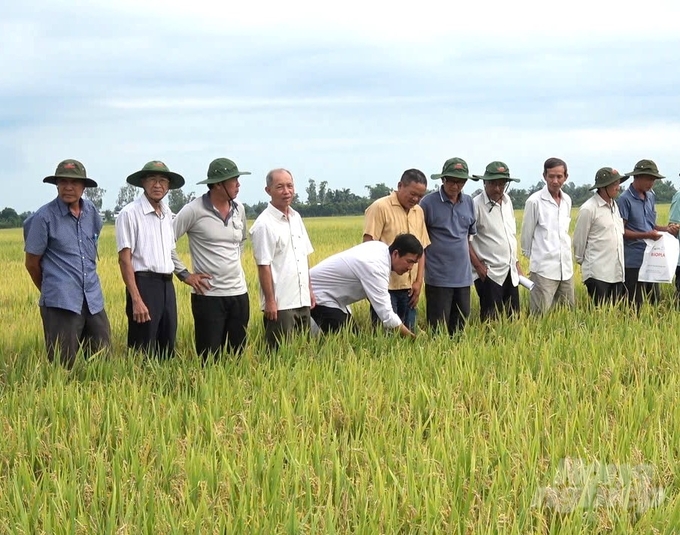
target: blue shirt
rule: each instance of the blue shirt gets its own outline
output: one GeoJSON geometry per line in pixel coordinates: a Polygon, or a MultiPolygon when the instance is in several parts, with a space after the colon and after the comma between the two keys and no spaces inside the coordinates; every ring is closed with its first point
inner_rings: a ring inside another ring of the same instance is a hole
{"type": "Polygon", "coordinates": [[[425,215],[425,222],[431,243],[426,250],[424,282],[429,285],[452,288],[467,287],[472,285],[472,270],[469,253],[469,236],[476,234],[476,223],[473,202],[472,198],[468,195],[461,193],[458,200],[455,204],[451,202],[441,188],[425,196],[420,203],[425,215]]]}
{"type": "Polygon", "coordinates": [[[81,212],[78,219],[71,213],[68,206],[58,197],[40,208],[24,222],[24,252],[41,257],[42,281],[39,306],[59,308],[81,314],[84,298],[91,314],[97,314],[105,308],[99,277],[96,271],[97,243],[102,226],[102,222],[98,212],[92,202],[81,198],[81,212]]]}
{"type": "MultiPolygon", "coordinates": [[[[639,194],[632,184],[629,188],[621,194],[617,201],[621,217],[625,222],[624,228],[639,232],[649,232],[654,229],[656,222],[655,197],[654,193],[650,190],[645,194],[644,199],[639,198],[639,194]]],[[[643,256],[646,246],[645,240],[641,239],[630,240],[624,238],[624,259],[626,268],[640,268],[642,264],[643,256]]]]}

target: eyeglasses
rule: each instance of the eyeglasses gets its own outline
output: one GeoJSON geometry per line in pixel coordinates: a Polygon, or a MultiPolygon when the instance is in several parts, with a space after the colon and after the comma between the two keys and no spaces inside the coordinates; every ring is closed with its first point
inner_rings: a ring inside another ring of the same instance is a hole
{"type": "Polygon", "coordinates": [[[165,186],[169,186],[169,179],[161,177],[146,177],[145,181],[146,180],[150,183],[155,184],[159,184],[165,186]]]}
{"type": "Polygon", "coordinates": [[[450,177],[442,177],[442,179],[445,183],[449,183],[457,185],[464,185],[467,181],[467,179],[463,179],[450,177]]]}

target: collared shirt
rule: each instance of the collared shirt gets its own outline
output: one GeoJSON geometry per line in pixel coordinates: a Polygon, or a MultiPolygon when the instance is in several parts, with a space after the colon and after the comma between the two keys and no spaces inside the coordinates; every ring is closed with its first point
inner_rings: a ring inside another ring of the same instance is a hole
{"type": "Polygon", "coordinates": [[[210,289],[203,293],[207,296],[229,296],[242,295],[247,291],[244,271],[241,264],[241,258],[247,234],[245,210],[241,204],[233,200],[225,220],[211,202],[209,192],[185,205],[176,216],[173,223],[175,237],[178,241],[186,232],[188,236],[193,272],[208,274],[212,277],[209,281],[210,289]]]}
{"type": "MultiPolygon", "coordinates": [[[[673,197],[671,203],[669,215],[669,223],[680,223],[680,192],[676,192],[673,197]]],[[[678,266],[680,266],[680,255],[678,261],[678,266]]],[[[680,233],[677,238],[680,240],[680,233]]]]}
{"type": "MultiPolygon", "coordinates": [[[[396,192],[392,192],[390,195],[377,200],[370,205],[365,212],[364,233],[371,236],[375,240],[379,240],[389,246],[399,234],[406,233],[413,234],[421,243],[424,249],[431,243],[425,224],[423,209],[418,204],[407,212],[399,201],[396,192]]],[[[389,290],[410,289],[417,278],[418,272],[418,267],[416,263],[410,271],[402,275],[391,272],[389,290]]]]}
{"type": "MultiPolygon", "coordinates": [[[[290,207],[287,216],[269,203],[267,207],[256,219],[250,232],[255,260],[258,266],[270,265],[278,311],[311,306],[309,281],[308,255],[314,252],[301,216],[290,207]]],[[[265,301],[264,294],[260,288],[261,307],[264,311],[265,301]]]]}
{"type": "Polygon", "coordinates": [[[523,254],[530,259],[530,271],[548,279],[560,281],[569,280],[573,275],[573,269],[569,229],[571,218],[571,200],[568,194],[561,192],[561,201],[559,205],[552,197],[546,185],[541,190],[532,194],[526,201],[520,241],[523,254]]]}
{"type": "MultiPolygon", "coordinates": [[[[487,276],[496,283],[502,286],[510,272],[512,284],[517,287],[519,280],[519,274],[517,268],[517,249],[516,222],[511,198],[504,194],[499,203],[491,201],[484,190],[472,200],[475,210],[477,234],[472,237],[471,244],[473,250],[479,258],[488,268],[487,276]]],[[[473,278],[478,278],[477,272],[473,270],[473,278]]]]}
{"type": "Polygon", "coordinates": [[[574,254],[576,262],[582,266],[582,280],[593,279],[608,283],[624,282],[624,268],[623,223],[616,201],[609,205],[597,192],[580,207],[575,226],[573,240],[574,254]]]}
{"type": "Polygon", "coordinates": [[[472,268],[469,255],[469,237],[477,233],[472,198],[468,195],[461,193],[456,203],[452,203],[441,188],[425,196],[420,203],[425,215],[426,226],[431,242],[426,251],[425,274],[425,283],[434,286],[454,288],[471,286],[473,281],[471,272],[472,268]]]}
{"type": "MultiPolygon", "coordinates": [[[[620,214],[624,222],[624,229],[629,229],[638,232],[649,232],[654,229],[656,222],[655,197],[654,193],[650,190],[644,194],[644,198],[640,198],[639,194],[632,183],[619,197],[617,201],[620,214]]],[[[624,246],[625,268],[640,268],[642,264],[643,254],[646,247],[646,243],[644,239],[628,239],[624,238],[624,246]]]]}
{"type": "Polygon", "coordinates": [[[391,257],[389,251],[389,246],[379,241],[368,241],[329,257],[312,268],[310,274],[317,305],[340,309],[347,313],[351,313],[350,305],[363,299],[368,299],[385,327],[394,328],[400,326],[402,321],[392,308],[388,287],[391,270],[391,257]]]}
{"type": "Polygon", "coordinates": [[[25,252],[41,257],[42,280],[39,306],[61,308],[78,314],[82,312],[84,298],[91,314],[96,314],[104,310],[104,303],[100,280],[96,271],[98,239],[102,228],[102,221],[94,205],[88,199],[81,199],[81,211],[78,218],[71,213],[67,204],[58,197],[40,208],[25,221],[24,226],[25,252]]]}
{"type": "MultiPolygon", "coordinates": [[[[143,193],[139,198],[123,207],[115,223],[117,247],[119,252],[128,247],[131,251],[132,264],[134,272],[143,271],[165,274],[172,274],[175,269],[173,254],[176,259],[174,234],[172,220],[172,212],[165,204],[161,202],[161,216],[157,214],[143,193]]],[[[177,265],[178,273],[184,267],[177,265]]]]}

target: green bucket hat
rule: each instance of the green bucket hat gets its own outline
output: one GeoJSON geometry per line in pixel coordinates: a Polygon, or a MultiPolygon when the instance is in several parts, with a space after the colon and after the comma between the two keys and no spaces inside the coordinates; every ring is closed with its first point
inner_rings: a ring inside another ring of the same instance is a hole
{"type": "Polygon", "coordinates": [[[498,161],[494,161],[487,165],[485,171],[484,175],[474,175],[476,179],[481,179],[485,181],[500,180],[504,180],[518,182],[521,180],[519,179],[510,177],[508,166],[504,162],[498,161]]]}
{"type": "Polygon", "coordinates": [[[196,184],[212,184],[221,182],[244,175],[250,175],[250,172],[240,171],[235,163],[231,160],[227,158],[217,158],[210,163],[207,174],[207,179],[199,182],[196,184]]]}
{"type": "Polygon", "coordinates": [[[657,179],[667,178],[658,172],[658,168],[654,161],[647,159],[643,159],[636,163],[633,171],[626,173],[625,177],[633,177],[639,175],[649,175],[657,179]]]}
{"type": "Polygon", "coordinates": [[[595,179],[595,185],[588,189],[593,190],[609,186],[617,180],[618,180],[622,183],[629,178],[627,175],[621,175],[617,170],[610,167],[603,167],[596,172],[595,179]]]}
{"type": "Polygon", "coordinates": [[[134,173],[127,177],[127,182],[132,185],[139,187],[143,187],[142,184],[143,179],[150,175],[161,175],[166,177],[170,180],[169,189],[180,189],[185,183],[184,178],[178,174],[170,171],[166,164],[161,161],[154,160],[145,164],[141,170],[134,173]]]}
{"type": "Polygon", "coordinates": [[[434,180],[447,177],[457,178],[467,180],[477,180],[477,178],[469,175],[469,171],[468,164],[461,158],[455,157],[449,159],[445,162],[441,173],[431,175],[431,179],[434,180]]]}
{"type": "Polygon", "coordinates": [[[47,176],[43,179],[43,183],[47,183],[56,185],[59,178],[76,179],[83,180],[85,187],[96,187],[98,186],[97,182],[87,176],[85,168],[81,162],[73,159],[68,159],[59,163],[57,167],[54,175],[47,176]]]}

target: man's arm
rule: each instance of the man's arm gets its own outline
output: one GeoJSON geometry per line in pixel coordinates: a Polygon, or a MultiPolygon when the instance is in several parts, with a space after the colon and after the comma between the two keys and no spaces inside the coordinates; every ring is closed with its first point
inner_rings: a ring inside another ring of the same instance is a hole
{"type": "Polygon", "coordinates": [[[40,262],[43,255],[36,255],[28,253],[25,253],[25,266],[34,284],[40,292],[41,291],[42,279],[42,270],[40,262]]]}
{"type": "Polygon", "coordinates": [[[624,224],[624,238],[629,240],[644,239],[651,239],[656,241],[661,238],[661,234],[655,229],[645,232],[634,231],[630,229],[625,227],[627,220],[623,220],[624,224]]]}
{"type": "Polygon", "coordinates": [[[469,254],[472,266],[475,270],[482,281],[486,280],[488,270],[488,266],[480,259],[474,250],[472,246],[472,242],[470,240],[468,243],[469,250],[469,254]]]}
{"type": "MultiPolygon", "coordinates": [[[[270,265],[258,265],[258,276],[261,288],[264,294],[265,302],[264,314],[266,318],[272,321],[276,321],[278,308],[275,296],[274,285],[270,265]]],[[[311,291],[311,282],[310,284],[310,293],[311,291]]]]}
{"type": "Polygon", "coordinates": [[[151,320],[148,309],[142,299],[136,283],[132,262],[130,248],[124,248],[118,252],[119,260],[119,265],[122,277],[132,302],[133,316],[133,320],[138,323],[143,323],[151,320]]]}
{"type": "Polygon", "coordinates": [[[591,211],[582,209],[579,210],[574,229],[573,239],[572,240],[575,260],[579,265],[583,263],[588,236],[594,215],[591,211]]]}
{"type": "Polygon", "coordinates": [[[425,261],[425,254],[423,253],[420,257],[418,261],[418,266],[416,279],[412,285],[409,295],[410,295],[409,304],[410,308],[415,308],[418,304],[422,289],[424,279],[425,261]]]}
{"type": "Polygon", "coordinates": [[[530,259],[534,231],[537,223],[535,203],[527,201],[525,208],[524,218],[522,224],[520,240],[520,244],[523,255],[530,259]]]}

